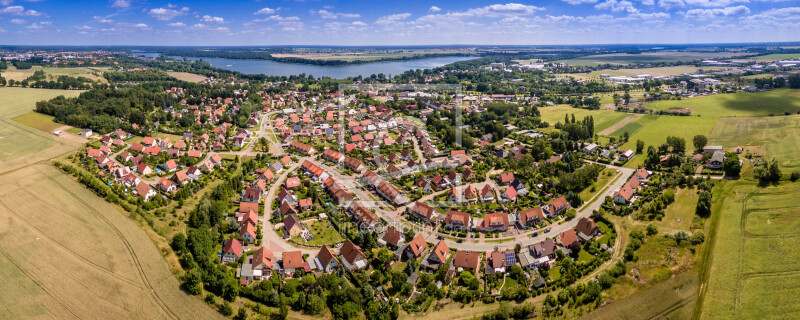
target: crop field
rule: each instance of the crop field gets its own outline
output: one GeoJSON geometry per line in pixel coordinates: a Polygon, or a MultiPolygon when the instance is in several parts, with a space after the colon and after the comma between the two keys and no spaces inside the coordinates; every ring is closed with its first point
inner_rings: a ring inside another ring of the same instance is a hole
{"type": "Polygon", "coordinates": [[[789,116],[761,117],[757,118],[749,117],[722,118],[718,121],[709,138],[709,143],[722,145],[727,149],[733,148],[737,146],[750,147],[761,147],[765,157],[769,159],[773,158],[777,159],[782,169],[787,170],[800,169],[800,154],[797,150],[797,146],[800,145],[800,116],[796,115],[789,116]]]}
{"type": "Polygon", "coordinates": [[[56,137],[49,133],[44,132],[12,120],[12,118],[31,112],[35,105],[36,101],[48,99],[61,95],[72,97],[77,96],[81,91],[67,90],[58,90],[2,87],[0,91],[0,96],[4,98],[0,102],[0,173],[8,171],[46,159],[54,157],[78,147],[78,143],[62,138],[56,137]]]}
{"type": "Polygon", "coordinates": [[[614,54],[594,55],[565,60],[556,61],[575,66],[596,66],[602,64],[615,64],[619,65],[657,63],[662,62],[678,62],[683,61],[688,62],[696,60],[731,57],[738,55],[734,53],[695,52],[685,52],[664,51],[660,52],[652,52],[637,54],[625,54],[627,53],[614,54]]]}
{"type": "Polygon", "coordinates": [[[644,74],[648,74],[654,76],[674,76],[697,72],[698,69],[709,70],[720,70],[726,68],[718,67],[710,67],[704,66],[700,68],[693,65],[683,65],[679,66],[662,67],[650,68],[628,69],[604,69],[592,72],[591,75],[596,76],[603,74],[608,74],[612,76],[632,76],[644,74]]]}
{"type": "Polygon", "coordinates": [[[12,120],[40,130],[47,133],[51,133],[55,130],[64,125],[54,122],[53,116],[43,114],[31,111],[31,112],[15,117],[12,120]]]}
{"type": "Polygon", "coordinates": [[[187,295],[180,290],[178,282],[167,267],[159,251],[144,232],[124,214],[52,166],[38,164],[0,175],[0,236],[0,277],[0,310],[5,318],[47,318],[70,319],[103,318],[203,318],[220,318],[217,312],[205,306],[201,300],[187,295]]]}
{"type": "Polygon", "coordinates": [[[564,115],[575,115],[576,121],[580,121],[585,117],[590,115],[593,117],[595,125],[595,132],[600,132],[626,118],[631,117],[635,117],[634,115],[608,110],[590,110],[574,108],[560,104],[559,106],[538,108],[541,113],[542,120],[547,122],[552,126],[558,122],[564,123],[564,115]]]}
{"type": "Polygon", "coordinates": [[[753,59],[761,61],[768,61],[781,60],[796,59],[800,58],[800,53],[789,53],[785,54],[772,54],[757,56],[748,59],[753,59]]]}
{"type": "Polygon", "coordinates": [[[89,79],[106,83],[106,79],[102,77],[102,73],[111,69],[102,67],[66,67],[62,68],[58,67],[50,67],[34,66],[29,69],[16,69],[12,64],[7,69],[0,74],[1,75],[8,80],[12,79],[16,81],[22,81],[33,75],[36,70],[43,70],[48,77],[49,80],[54,80],[57,76],[66,75],[74,77],[85,77],[89,79]]]}
{"type": "Polygon", "coordinates": [[[800,269],[796,262],[800,255],[797,250],[800,241],[797,237],[795,228],[800,220],[800,198],[796,197],[800,190],[800,183],[783,184],[777,187],[760,188],[748,182],[729,183],[713,195],[722,199],[715,199],[714,215],[720,214],[717,236],[713,250],[707,287],[701,311],[701,318],[708,319],[733,318],[756,318],[781,319],[796,318],[800,316],[800,309],[790,296],[800,290],[800,269]]]}
{"type": "Polygon", "coordinates": [[[179,80],[181,80],[191,82],[199,83],[207,79],[208,78],[202,75],[185,72],[167,72],[167,74],[179,80]]]}
{"type": "Polygon", "coordinates": [[[698,276],[692,272],[685,272],[677,276],[634,295],[612,303],[585,315],[577,319],[590,319],[594,320],[615,319],[631,320],[636,319],[691,319],[697,296],[698,276]]]}

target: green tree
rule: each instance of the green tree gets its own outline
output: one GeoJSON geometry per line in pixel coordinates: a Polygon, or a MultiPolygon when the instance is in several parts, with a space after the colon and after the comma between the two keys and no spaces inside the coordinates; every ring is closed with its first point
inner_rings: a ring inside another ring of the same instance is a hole
{"type": "Polygon", "coordinates": [[[636,152],[637,154],[641,154],[643,152],[645,145],[644,141],[638,140],[636,142],[636,152]]]}
{"type": "Polygon", "coordinates": [[[708,140],[706,136],[704,135],[695,135],[693,138],[693,144],[695,148],[695,150],[702,150],[707,144],[708,140]]]}
{"type": "Polygon", "coordinates": [[[701,191],[699,197],[698,202],[696,206],[696,214],[706,217],[710,214],[711,210],[711,204],[712,196],[711,192],[707,191],[701,191]]]}
{"type": "Polygon", "coordinates": [[[737,154],[730,152],[726,154],[726,157],[723,162],[723,169],[726,176],[733,177],[739,177],[741,170],[741,165],[740,160],[737,154]]]}
{"type": "Polygon", "coordinates": [[[648,235],[653,236],[651,235],[655,235],[658,233],[658,229],[656,225],[652,223],[649,223],[646,228],[646,231],[648,235]]]}

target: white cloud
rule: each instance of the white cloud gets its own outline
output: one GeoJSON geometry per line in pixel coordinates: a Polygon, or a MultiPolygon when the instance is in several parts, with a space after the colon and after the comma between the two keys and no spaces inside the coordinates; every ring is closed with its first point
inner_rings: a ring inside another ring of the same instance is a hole
{"type": "Polygon", "coordinates": [[[750,13],[750,10],[746,6],[740,5],[739,6],[722,8],[708,9],[694,9],[688,10],[685,14],[686,19],[699,19],[697,20],[711,19],[716,17],[741,15],[750,13]]]}
{"type": "Polygon", "coordinates": [[[776,8],[764,11],[760,13],[747,17],[748,20],[771,21],[800,20],[800,7],[787,7],[785,8],[776,8]]]}
{"type": "Polygon", "coordinates": [[[147,29],[150,27],[146,24],[143,23],[139,23],[134,25],[135,28],[143,29],[147,29]]]}
{"type": "Polygon", "coordinates": [[[173,23],[169,23],[168,26],[173,27],[180,27],[178,28],[186,27],[186,24],[185,24],[181,22],[177,22],[173,23]]]}
{"type": "Polygon", "coordinates": [[[157,20],[164,21],[168,21],[178,16],[185,15],[189,10],[190,8],[184,7],[179,10],[169,8],[165,8],[156,8],[150,9],[147,13],[149,16],[157,20]]]}
{"type": "Polygon", "coordinates": [[[206,22],[215,23],[222,23],[224,22],[224,18],[220,17],[217,17],[208,15],[204,15],[202,18],[202,21],[206,22]]]}
{"type": "Polygon", "coordinates": [[[27,23],[27,21],[23,19],[13,19],[9,21],[10,23],[15,24],[23,24],[27,23]]]}
{"type": "Polygon", "coordinates": [[[662,7],[667,8],[684,7],[685,5],[683,0],[659,0],[659,6],[662,7]]]}
{"type": "Polygon", "coordinates": [[[0,5],[4,6],[8,6],[10,5],[15,1],[11,0],[0,0],[0,5]]]}
{"type": "Polygon", "coordinates": [[[259,10],[254,13],[255,15],[264,14],[273,14],[279,9],[275,9],[266,7],[259,10]]]}
{"type": "Polygon", "coordinates": [[[9,6],[0,10],[0,14],[8,14],[20,16],[36,17],[45,16],[43,13],[33,10],[25,10],[23,6],[9,6]]]}
{"type": "Polygon", "coordinates": [[[405,20],[411,16],[411,14],[409,13],[400,13],[398,14],[394,14],[386,16],[379,17],[375,22],[377,24],[390,24],[405,20]]]}
{"type": "Polygon", "coordinates": [[[735,3],[749,3],[749,0],[684,0],[685,4],[693,6],[706,7],[726,7],[735,3]]]}
{"type": "Polygon", "coordinates": [[[587,3],[595,3],[599,1],[597,0],[561,0],[569,4],[574,5],[582,4],[587,3]]]}
{"type": "Polygon", "coordinates": [[[640,2],[644,5],[651,6],[655,4],[655,0],[643,0],[640,2]]]}
{"type": "Polygon", "coordinates": [[[431,6],[428,11],[429,13],[433,13],[441,11],[441,8],[437,6],[431,6]]]}
{"type": "Polygon", "coordinates": [[[126,8],[127,8],[131,6],[131,1],[129,0],[111,0],[111,7],[126,8]]]}
{"type": "Polygon", "coordinates": [[[544,8],[516,3],[508,3],[506,4],[495,4],[482,7],[469,9],[465,11],[451,12],[440,14],[431,14],[421,17],[414,22],[418,24],[430,23],[442,25],[445,24],[451,24],[455,22],[464,23],[463,19],[478,18],[507,18],[515,16],[527,16],[532,15],[537,11],[545,10],[544,8]]]}
{"type": "Polygon", "coordinates": [[[595,5],[594,8],[600,10],[610,10],[613,12],[625,12],[632,13],[639,11],[634,7],[632,2],[625,0],[606,0],[605,2],[595,5]]]}
{"type": "Polygon", "coordinates": [[[321,18],[326,19],[350,18],[358,18],[362,17],[358,14],[352,13],[336,13],[328,11],[323,9],[324,10],[319,10],[315,11],[310,9],[310,13],[313,15],[319,15],[321,18]]]}

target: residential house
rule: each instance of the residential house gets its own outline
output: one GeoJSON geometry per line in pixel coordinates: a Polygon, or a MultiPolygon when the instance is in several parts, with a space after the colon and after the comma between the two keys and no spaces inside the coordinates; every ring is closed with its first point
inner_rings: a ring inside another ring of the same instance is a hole
{"type": "Polygon", "coordinates": [[[424,238],[421,234],[417,234],[411,242],[406,246],[405,250],[405,254],[407,258],[411,259],[415,259],[421,256],[425,249],[426,249],[427,243],[424,238]]]}
{"type": "Polygon", "coordinates": [[[581,247],[580,243],[578,239],[577,235],[573,229],[569,229],[560,233],[558,237],[560,243],[563,247],[568,249],[572,251],[572,252],[576,252],[580,251],[581,247]]]}
{"type": "Polygon", "coordinates": [[[586,217],[582,217],[578,222],[575,228],[579,240],[583,241],[587,241],[591,239],[596,236],[599,232],[599,228],[592,219],[586,217]]]}
{"type": "Polygon", "coordinates": [[[507,230],[509,226],[509,217],[507,213],[499,212],[501,213],[497,213],[485,214],[484,218],[481,222],[476,225],[476,229],[482,232],[491,232],[500,231],[502,232],[507,230]]]}
{"type": "Polygon", "coordinates": [[[480,253],[476,252],[467,251],[461,250],[457,250],[453,262],[454,267],[460,270],[469,271],[475,274],[479,267],[481,259],[480,253]]]}
{"type": "Polygon", "coordinates": [[[404,235],[398,230],[390,226],[385,233],[382,239],[390,249],[396,249],[404,245],[405,240],[404,235]]]}
{"type": "Polygon", "coordinates": [[[543,207],[545,214],[550,217],[554,217],[562,214],[572,207],[571,206],[564,196],[555,199],[551,201],[543,207]]]}
{"type": "Polygon", "coordinates": [[[423,202],[417,201],[409,210],[412,215],[421,219],[427,223],[433,225],[436,221],[436,211],[432,206],[428,205],[423,202]]]}
{"type": "Polygon", "coordinates": [[[329,248],[324,245],[323,246],[315,259],[315,265],[323,272],[327,273],[331,272],[337,268],[340,264],[340,263],[333,251],[329,248]]]}
{"type": "Polygon", "coordinates": [[[301,251],[287,251],[283,253],[282,266],[283,274],[286,276],[292,276],[295,272],[295,270],[304,268],[304,262],[303,255],[301,251]]]}
{"type": "Polygon", "coordinates": [[[522,225],[527,226],[534,226],[538,224],[545,219],[544,213],[541,207],[536,206],[532,208],[524,210],[519,213],[519,220],[522,225]]]}
{"type": "Polygon", "coordinates": [[[446,214],[445,221],[445,225],[451,228],[465,230],[469,228],[470,226],[471,215],[467,213],[457,211],[449,210],[446,214]]]}
{"type": "Polygon", "coordinates": [[[629,184],[625,184],[617,191],[613,195],[613,199],[614,203],[621,205],[628,204],[631,200],[635,192],[635,191],[629,184]]]}
{"type": "Polygon", "coordinates": [[[440,240],[437,244],[431,251],[429,255],[426,260],[422,262],[421,266],[429,270],[433,270],[438,269],[438,267],[446,262],[449,254],[450,253],[449,248],[446,244],[444,240],[440,240]]]}
{"type": "Polygon", "coordinates": [[[236,261],[241,257],[243,253],[241,244],[238,240],[234,239],[230,239],[225,241],[223,245],[222,255],[221,259],[221,263],[226,263],[236,261]]]}
{"type": "Polygon", "coordinates": [[[151,197],[156,195],[157,193],[154,189],[144,182],[140,181],[136,186],[134,189],[134,191],[138,196],[143,197],[145,201],[149,201],[151,197]]]}
{"type": "Polygon", "coordinates": [[[342,258],[341,262],[343,263],[345,270],[350,271],[355,271],[363,269],[368,266],[368,262],[361,248],[353,243],[352,241],[346,240],[340,249],[340,257],[342,258]]]}

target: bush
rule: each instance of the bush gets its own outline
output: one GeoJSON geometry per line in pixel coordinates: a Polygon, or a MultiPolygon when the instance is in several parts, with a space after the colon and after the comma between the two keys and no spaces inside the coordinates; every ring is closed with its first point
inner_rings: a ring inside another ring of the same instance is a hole
{"type": "Polygon", "coordinates": [[[220,313],[221,313],[226,316],[230,316],[233,314],[233,310],[230,304],[226,301],[220,306],[220,313]]]}
{"type": "Polygon", "coordinates": [[[793,171],[790,176],[790,180],[793,182],[798,181],[796,180],[800,179],[800,171],[793,171]]]}

